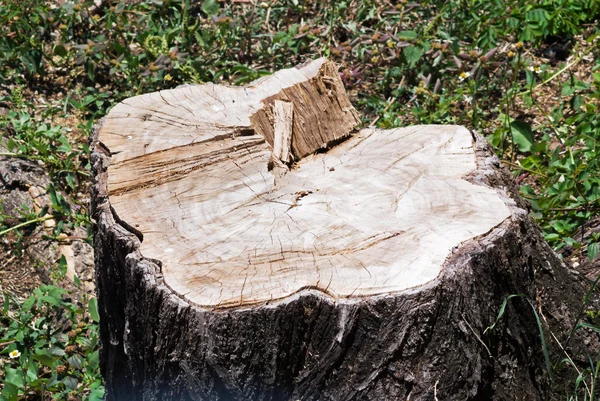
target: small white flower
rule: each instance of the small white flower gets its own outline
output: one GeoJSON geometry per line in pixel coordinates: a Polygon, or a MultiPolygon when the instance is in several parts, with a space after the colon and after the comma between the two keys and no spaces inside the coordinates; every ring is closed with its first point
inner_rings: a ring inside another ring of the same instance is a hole
{"type": "Polygon", "coordinates": [[[464,101],[468,104],[471,104],[473,100],[473,98],[474,97],[470,96],[465,95],[464,97],[464,101]]]}
{"type": "Polygon", "coordinates": [[[470,72],[462,72],[459,76],[459,81],[461,82],[465,80],[471,76],[470,72]]]}
{"type": "Polygon", "coordinates": [[[18,350],[14,350],[10,352],[9,355],[10,358],[13,359],[19,358],[21,355],[21,354],[18,350]]]}

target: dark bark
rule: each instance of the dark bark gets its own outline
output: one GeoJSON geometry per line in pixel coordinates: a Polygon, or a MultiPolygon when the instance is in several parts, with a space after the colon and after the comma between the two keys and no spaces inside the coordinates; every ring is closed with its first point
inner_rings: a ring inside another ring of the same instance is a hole
{"type": "Polygon", "coordinates": [[[471,181],[501,189],[513,216],[483,236],[462,244],[448,256],[439,279],[423,287],[387,296],[336,302],[318,291],[306,291],[287,301],[243,309],[209,310],[187,304],[162,283],[160,262],[142,258],[138,250],[139,238],[117,222],[110,209],[106,189],[109,154],[92,138],[93,173],[92,210],[95,221],[96,281],[101,320],[101,363],[106,381],[107,401],[224,400],[435,400],[471,400],[548,400],[553,398],[542,351],[542,343],[531,303],[543,313],[544,327],[563,340],[575,322],[585,288],[580,277],[569,271],[544,241],[536,225],[530,219],[510,175],[502,170],[483,139],[477,136],[478,170],[470,174],[471,181]],[[509,301],[505,314],[494,330],[483,333],[495,320],[501,303],[510,294],[524,294],[509,301]]]}

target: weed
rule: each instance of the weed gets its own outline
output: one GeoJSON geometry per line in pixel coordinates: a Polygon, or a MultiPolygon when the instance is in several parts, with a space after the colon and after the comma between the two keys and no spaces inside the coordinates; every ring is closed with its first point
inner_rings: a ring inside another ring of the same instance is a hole
{"type": "Polygon", "coordinates": [[[66,291],[58,287],[42,285],[34,290],[31,296],[22,303],[7,293],[3,294],[4,302],[0,323],[0,380],[5,384],[1,394],[2,400],[11,401],[36,397],[43,399],[49,394],[54,399],[70,399],[75,392],[79,399],[90,401],[101,401],[103,394],[103,389],[98,360],[98,328],[95,324],[98,320],[97,308],[95,298],[89,298],[84,304],[71,302],[66,291]]]}

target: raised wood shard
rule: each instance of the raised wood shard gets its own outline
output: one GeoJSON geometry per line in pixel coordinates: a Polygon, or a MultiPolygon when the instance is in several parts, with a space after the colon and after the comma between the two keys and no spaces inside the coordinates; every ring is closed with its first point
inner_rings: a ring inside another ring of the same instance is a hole
{"type": "Polygon", "coordinates": [[[287,164],[290,162],[291,148],[291,144],[293,129],[293,103],[276,100],[274,103],[274,145],[273,156],[283,164],[287,164]]]}
{"type": "Polygon", "coordinates": [[[281,185],[281,181],[289,169],[288,165],[291,161],[291,143],[293,131],[293,103],[276,100],[273,107],[274,119],[274,147],[271,159],[269,162],[269,167],[274,177],[274,186],[281,185]]]}
{"type": "Polygon", "coordinates": [[[113,109],[104,121],[98,138],[113,154],[108,173],[109,201],[120,219],[143,234],[140,251],[146,257],[162,261],[165,284],[185,299],[199,306],[226,307],[261,303],[284,298],[306,288],[318,289],[336,298],[363,297],[399,291],[434,281],[451,249],[466,240],[485,233],[511,215],[495,190],[468,182],[463,177],[476,168],[471,135],[466,129],[453,126],[424,126],[386,131],[367,129],[325,153],[310,155],[321,146],[348,135],[358,121],[331,63],[319,60],[301,68],[283,71],[242,89],[207,85],[156,93],[127,100],[113,109]],[[275,157],[285,171],[268,172],[275,157]],[[294,159],[298,162],[288,173],[286,164],[294,159]]]}

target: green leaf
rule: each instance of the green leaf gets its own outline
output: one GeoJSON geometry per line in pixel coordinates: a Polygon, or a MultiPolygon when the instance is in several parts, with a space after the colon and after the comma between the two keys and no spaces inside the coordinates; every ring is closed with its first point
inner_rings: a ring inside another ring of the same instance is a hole
{"type": "Polygon", "coordinates": [[[81,282],[77,275],[74,275],[73,278],[74,284],[78,287],[82,286],[81,285],[81,282]]]}
{"type": "Polygon", "coordinates": [[[24,384],[23,373],[19,368],[19,370],[11,368],[6,368],[5,384],[6,383],[10,383],[14,385],[18,388],[22,388],[24,384]]]}
{"type": "Polygon", "coordinates": [[[31,383],[36,381],[37,379],[38,381],[38,372],[37,365],[33,359],[29,359],[29,361],[27,371],[27,381],[31,386],[31,383]]]}
{"type": "Polygon", "coordinates": [[[88,303],[88,310],[91,317],[93,321],[97,323],[100,319],[98,311],[97,299],[95,297],[91,297],[88,303]]]}
{"type": "Polygon", "coordinates": [[[102,401],[105,393],[104,387],[99,387],[101,388],[94,389],[89,396],[90,397],[86,400],[89,401],[102,401]]]}
{"type": "Polygon", "coordinates": [[[33,355],[32,356],[33,359],[39,362],[48,367],[52,367],[53,364],[56,359],[56,358],[49,350],[41,349],[37,349],[33,355]]]}
{"type": "Polygon", "coordinates": [[[499,310],[498,316],[493,324],[489,326],[484,330],[484,334],[489,330],[493,330],[496,325],[498,322],[502,317],[504,315],[507,304],[510,299],[516,297],[523,297],[526,295],[522,294],[512,294],[505,298],[499,310]]]}
{"type": "Polygon", "coordinates": [[[78,383],[77,379],[71,376],[68,376],[63,379],[63,383],[64,383],[66,387],[72,390],[76,390],[77,388],[78,383]]]}
{"type": "Polygon", "coordinates": [[[423,50],[421,47],[417,46],[408,46],[410,47],[405,47],[403,50],[404,55],[410,67],[414,67],[415,65],[420,59],[423,54],[423,50]]]}
{"type": "Polygon", "coordinates": [[[3,294],[4,298],[4,301],[2,311],[2,315],[6,315],[10,307],[10,299],[8,295],[9,294],[3,294]]]}
{"type": "Polygon", "coordinates": [[[24,312],[28,312],[33,306],[36,300],[34,296],[30,296],[23,304],[22,307],[22,311],[24,312]]]}
{"type": "Polygon", "coordinates": [[[92,347],[92,342],[89,338],[83,337],[77,337],[76,341],[77,343],[78,344],[84,348],[88,348],[92,347]]]}
{"type": "Polygon", "coordinates": [[[52,346],[49,351],[52,355],[59,356],[61,356],[65,355],[65,351],[61,348],[56,346],[52,346]]]}
{"type": "Polygon", "coordinates": [[[600,328],[596,326],[583,322],[579,322],[581,323],[578,323],[575,329],[575,331],[576,331],[582,328],[586,328],[596,332],[599,333],[600,333],[600,328]]]}
{"type": "Polygon", "coordinates": [[[282,31],[278,31],[273,37],[273,43],[278,43],[280,42],[285,43],[289,36],[286,32],[282,31]]]}
{"type": "Polygon", "coordinates": [[[83,361],[80,355],[76,354],[75,354],[71,356],[67,359],[67,360],[70,365],[77,369],[81,369],[83,365],[83,361]]]}
{"type": "Polygon", "coordinates": [[[67,293],[67,291],[59,287],[53,286],[48,286],[47,289],[48,294],[58,300],[61,300],[63,294],[67,293]]]}
{"type": "Polygon", "coordinates": [[[24,53],[21,57],[21,61],[29,71],[32,74],[37,73],[40,69],[42,58],[42,54],[38,49],[34,49],[24,53]]]}
{"type": "Polygon", "coordinates": [[[87,356],[87,363],[90,368],[95,369],[99,366],[99,353],[98,351],[94,351],[87,356]]]}
{"type": "Polygon", "coordinates": [[[54,54],[62,58],[63,57],[65,57],[68,53],[64,45],[60,44],[59,44],[54,47],[54,54]]]}
{"type": "Polygon", "coordinates": [[[59,301],[53,297],[44,295],[45,296],[41,296],[40,299],[41,300],[45,302],[54,306],[59,306],[59,301]]]}
{"type": "Polygon", "coordinates": [[[51,182],[48,187],[48,193],[50,197],[53,209],[58,212],[64,215],[70,215],[70,205],[60,193],[56,191],[54,186],[51,182]]]}
{"type": "Polygon", "coordinates": [[[62,254],[58,262],[58,270],[61,276],[63,277],[66,275],[68,267],[66,259],[67,258],[63,255],[62,254]]]}
{"type": "Polygon", "coordinates": [[[202,3],[201,7],[202,11],[206,13],[207,15],[211,16],[215,15],[219,13],[220,9],[219,3],[215,0],[204,0],[202,3]]]}
{"type": "Polygon", "coordinates": [[[399,31],[398,38],[401,40],[415,40],[419,37],[418,36],[417,32],[413,31],[401,31],[400,33],[399,31]]]}
{"type": "Polygon", "coordinates": [[[537,311],[536,306],[532,302],[528,300],[534,314],[537,323],[541,341],[542,345],[542,349],[545,360],[546,365],[546,369],[551,383],[553,378],[551,365],[547,345],[545,339],[542,323],[537,311]]]}
{"type": "Polygon", "coordinates": [[[4,388],[1,394],[0,400],[1,399],[4,401],[17,401],[18,399],[18,387],[13,384],[8,382],[4,382],[4,388]]]}
{"type": "Polygon", "coordinates": [[[53,374],[50,378],[46,383],[46,387],[49,389],[51,389],[56,388],[56,387],[59,382],[58,378],[56,374],[53,374]]]}
{"type": "Polygon", "coordinates": [[[600,249],[599,248],[599,244],[596,242],[589,245],[588,246],[587,251],[589,260],[593,260],[598,254],[600,249]]]}
{"type": "Polygon", "coordinates": [[[529,152],[534,141],[533,133],[531,129],[530,125],[522,121],[516,120],[510,123],[512,136],[514,143],[518,147],[519,151],[524,152],[529,152]]]}
{"type": "Polygon", "coordinates": [[[59,141],[61,144],[57,149],[58,152],[65,153],[69,153],[72,149],[72,147],[70,143],[68,138],[64,136],[59,137],[59,141]]]}

